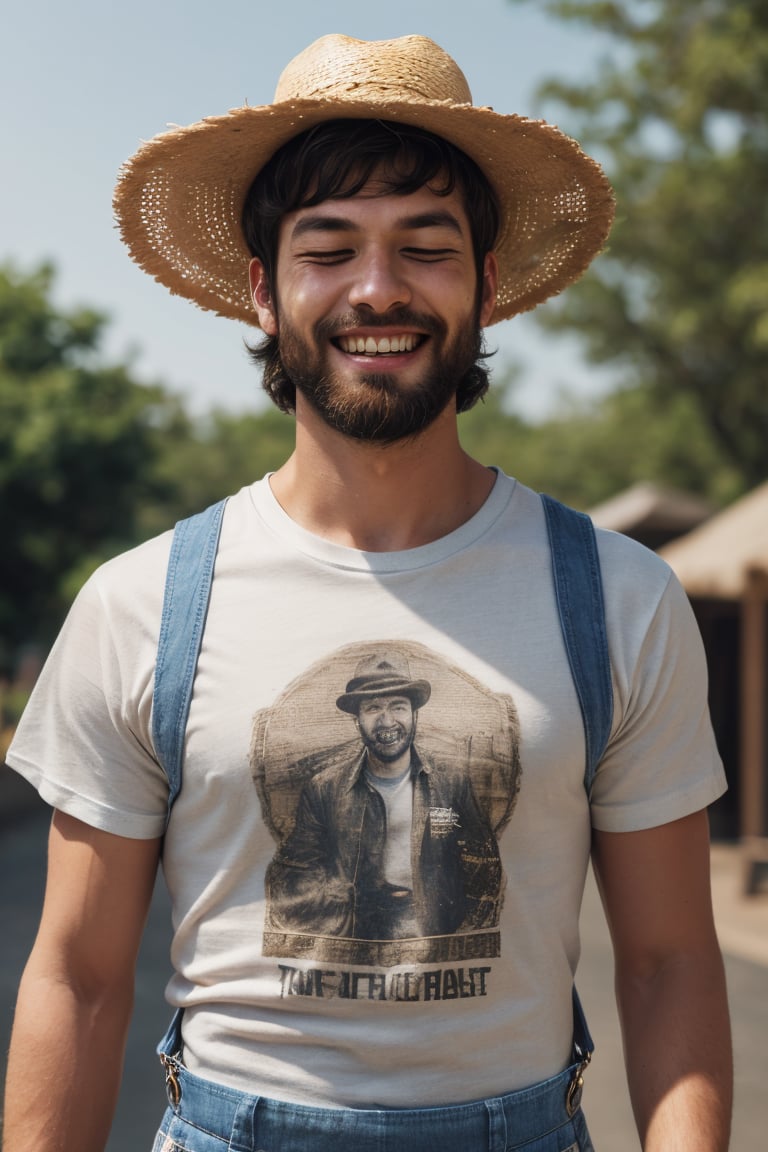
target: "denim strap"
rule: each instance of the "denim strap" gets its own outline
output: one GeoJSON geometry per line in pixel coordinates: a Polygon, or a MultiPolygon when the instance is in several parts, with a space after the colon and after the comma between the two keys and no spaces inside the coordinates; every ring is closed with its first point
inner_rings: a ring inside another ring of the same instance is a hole
{"type": "Polygon", "coordinates": [[[613,695],[600,566],[594,527],[589,517],[566,506],[546,495],[542,495],[552,556],[553,575],[563,637],[582,715],[586,747],[584,787],[590,797],[595,773],[608,741],[613,717],[613,695]]]}
{"type": "Polygon", "coordinates": [[[168,565],[154,679],[152,721],[152,736],[156,755],[168,778],[169,790],[166,822],[181,787],[184,740],[198,658],[205,624],[221,527],[226,499],[195,515],[176,524],[168,565]]]}

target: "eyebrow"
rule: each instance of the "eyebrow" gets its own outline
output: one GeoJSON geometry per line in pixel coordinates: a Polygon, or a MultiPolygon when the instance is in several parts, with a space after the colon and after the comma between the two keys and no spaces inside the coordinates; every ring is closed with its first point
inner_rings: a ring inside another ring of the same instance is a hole
{"type": "MultiPolygon", "coordinates": [[[[324,232],[334,233],[364,231],[356,222],[349,218],[335,215],[307,215],[296,221],[290,237],[296,239],[308,234],[324,232]]],[[[460,237],[464,235],[460,222],[452,213],[446,210],[436,210],[402,217],[396,221],[395,227],[401,230],[419,230],[433,228],[447,228],[460,237]]]]}

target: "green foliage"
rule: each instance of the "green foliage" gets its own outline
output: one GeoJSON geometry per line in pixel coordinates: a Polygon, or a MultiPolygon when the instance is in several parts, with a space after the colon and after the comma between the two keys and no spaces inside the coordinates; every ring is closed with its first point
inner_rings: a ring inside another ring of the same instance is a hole
{"type": "Polygon", "coordinates": [[[619,390],[589,404],[567,396],[562,398],[559,415],[539,424],[529,424],[505,410],[501,392],[493,391],[460,420],[460,436],[466,450],[487,464],[494,463],[536,490],[543,490],[575,506],[586,510],[636,482],[652,481],[664,486],[701,493],[719,505],[735,497],[740,488],[740,473],[724,464],[716,443],[692,399],[681,392],[673,394],[661,410],[643,387],[619,390]]]}
{"type": "Polygon", "coordinates": [[[268,472],[276,470],[294,450],[294,419],[271,407],[262,413],[232,414],[215,410],[197,422],[181,416],[172,433],[167,438],[155,468],[155,474],[169,495],[167,499],[144,507],[140,516],[143,533],[150,535],[183,517],[198,511],[215,501],[238,490],[268,472]]]}
{"type": "Polygon", "coordinates": [[[99,561],[137,540],[136,514],[139,503],[165,494],[151,470],[163,428],[175,406],[160,388],[135,383],[126,366],[100,364],[97,353],[105,318],[86,309],[69,312],[57,311],[51,302],[52,270],[46,267],[26,276],[8,267],[0,269],[0,521],[3,527],[3,547],[0,553],[0,647],[11,649],[22,641],[47,641],[57,627],[74,587],[99,561]]]}
{"type": "Polygon", "coordinates": [[[103,316],[89,309],[79,309],[66,313],[57,312],[50,299],[54,275],[51,265],[44,265],[28,275],[22,275],[5,266],[0,277],[0,362],[5,373],[21,378],[27,378],[47,370],[66,366],[97,347],[105,321],[103,316]]]}
{"type": "Polygon", "coordinates": [[[570,288],[557,307],[547,310],[545,322],[555,328],[577,330],[594,361],[618,363],[630,384],[644,388],[663,407],[671,395],[685,394],[743,489],[768,477],[768,401],[765,384],[768,343],[768,77],[768,4],[763,0],[648,0],[620,3],[543,0],[547,10],[557,17],[580,21],[614,40],[593,81],[573,86],[553,80],[542,88],[542,97],[566,112],[552,116],[603,160],[617,193],[618,213],[607,251],[579,284],[570,288]]]}

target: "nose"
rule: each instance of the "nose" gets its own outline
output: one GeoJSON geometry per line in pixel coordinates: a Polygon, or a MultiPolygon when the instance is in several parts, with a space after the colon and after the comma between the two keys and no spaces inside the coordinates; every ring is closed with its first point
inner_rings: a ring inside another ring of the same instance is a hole
{"type": "Polygon", "coordinates": [[[349,303],[352,308],[367,307],[376,313],[383,314],[395,308],[406,306],[411,301],[411,291],[398,265],[397,257],[378,251],[361,258],[355,265],[355,276],[349,292],[349,303]]]}

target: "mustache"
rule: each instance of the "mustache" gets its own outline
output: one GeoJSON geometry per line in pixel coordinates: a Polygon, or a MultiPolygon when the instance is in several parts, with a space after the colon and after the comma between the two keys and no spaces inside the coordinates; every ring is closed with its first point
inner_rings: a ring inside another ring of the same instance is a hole
{"type": "Polygon", "coordinates": [[[319,321],[314,327],[315,338],[319,340],[326,340],[345,333],[352,329],[364,327],[369,328],[383,327],[406,328],[415,328],[430,335],[441,337],[445,335],[446,325],[436,317],[405,308],[395,308],[383,314],[367,310],[353,310],[336,317],[329,317],[319,321]]]}

